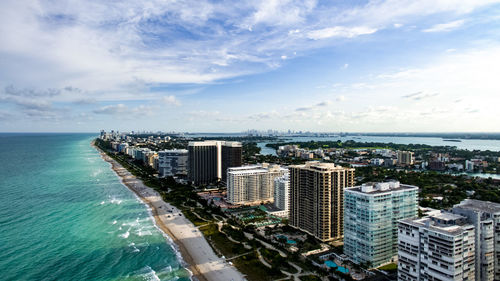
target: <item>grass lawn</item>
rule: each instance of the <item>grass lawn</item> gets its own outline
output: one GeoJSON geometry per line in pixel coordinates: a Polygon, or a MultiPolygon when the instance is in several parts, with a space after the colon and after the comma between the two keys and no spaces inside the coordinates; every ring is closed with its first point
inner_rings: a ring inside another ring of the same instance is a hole
{"type": "Polygon", "coordinates": [[[223,234],[219,232],[215,224],[211,224],[206,226],[200,227],[200,231],[202,231],[206,238],[211,243],[213,247],[220,251],[226,258],[229,258],[237,255],[242,254],[249,251],[241,244],[233,243],[223,234]]]}
{"type": "Polygon", "coordinates": [[[305,275],[307,276],[303,276],[299,277],[301,281],[321,281],[322,279],[314,275],[305,275]]]}
{"type": "Polygon", "coordinates": [[[258,259],[256,252],[252,253],[254,254],[249,254],[245,256],[232,260],[233,264],[236,266],[239,271],[246,275],[248,280],[266,280],[264,281],[270,280],[274,280],[286,277],[285,275],[278,271],[268,268],[261,263],[258,259]]]}
{"type": "Polygon", "coordinates": [[[188,219],[196,226],[204,225],[205,224],[209,223],[211,222],[204,221],[200,219],[196,216],[188,209],[184,208],[182,211],[187,219],[188,219]]]}
{"type": "Polygon", "coordinates": [[[391,263],[386,265],[385,265],[378,268],[380,270],[389,271],[393,271],[397,270],[397,264],[395,263],[391,263]]]}

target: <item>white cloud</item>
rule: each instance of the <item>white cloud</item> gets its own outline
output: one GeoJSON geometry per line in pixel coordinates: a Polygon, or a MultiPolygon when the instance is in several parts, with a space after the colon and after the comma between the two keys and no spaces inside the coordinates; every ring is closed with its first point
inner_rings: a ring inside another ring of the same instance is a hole
{"type": "Polygon", "coordinates": [[[315,40],[325,39],[334,37],[349,38],[358,37],[356,36],[371,34],[376,32],[378,29],[369,27],[364,26],[352,27],[338,26],[334,26],[336,27],[332,27],[316,30],[310,31],[308,34],[308,38],[315,40]]]}
{"type": "Polygon", "coordinates": [[[175,96],[171,95],[167,96],[162,97],[161,101],[165,104],[169,105],[180,106],[181,104],[181,103],[175,96]]]}
{"type": "Polygon", "coordinates": [[[123,104],[115,104],[117,105],[112,105],[104,106],[100,108],[94,110],[93,112],[97,114],[108,114],[112,115],[121,114],[125,114],[129,112],[129,108],[123,104]]]}
{"type": "Polygon", "coordinates": [[[315,105],[318,106],[327,106],[332,104],[332,101],[328,100],[321,102],[315,105]]]}
{"type": "Polygon", "coordinates": [[[462,26],[465,22],[464,20],[458,20],[450,22],[447,23],[437,24],[427,29],[424,29],[423,32],[446,32],[454,30],[462,26]]]}
{"type": "Polygon", "coordinates": [[[295,109],[295,111],[308,111],[313,110],[313,107],[311,106],[307,106],[303,107],[300,107],[295,109]]]}
{"type": "MultiPolygon", "coordinates": [[[[462,0],[458,6],[455,0],[402,0],[370,1],[340,6],[308,1],[284,0],[262,0],[243,3],[227,1],[217,2],[207,0],[185,1],[164,1],[160,0],[124,1],[76,0],[67,5],[52,1],[27,1],[5,0],[0,2],[0,86],[14,85],[15,89],[29,89],[21,93],[0,97],[1,101],[16,110],[20,108],[31,115],[65,111],[58,103],[74,103],[74,107],[95,103],[108,104],[93,111],[102,115],[128,110],[132,112],[153,112],[154,108],[146,106],[126,107],[127,101],[165,102],[172,105],[180,105],[179,91],[168,92],[168,96],[163,98],[164,93],[149,88],[173,84],[200,84],[225,83],[223,79],[264,72],[282,66],[282,60],[309,54],[315,49],[329,47],[341,38],[354,38],[369,34],[383,34],[379,30],[398,28],[402,26],[421,26],[422,21],[431,17],[474,19],[463,16],[497,1],[462,0]],[[46,89],[57,89],[52,94],[46,89]]],[[[438,99],[451,96],[446,86],[463,96],[466,90],[475,94],[479,91],[493,95],[496,83],[492,77],[496,57],[486,61],[481,54],[479,61],[458,56],[460,63],[440,63],[430,67],[411,67],[379,75],[385,82],[359,81],[349,89],[354,93],[363,92],[366,97],[384,87],[388,92],[377,92],[381,100],[390,93],[408,93],[428,89],[439,92],[438,99]]],[[[430,27],[427,31],[450,30],[458,27],[465,22],[456,21],[430,27]]],[[[342,101],[344,94],[354,101],[356,97],[342,87],[336,87],[337,101],[342,101]]],[[[334,113],[337,118],[348,118],[348,114],[334,113]]],[[[291,112],[301,105],[289,103],[291,112]]],[[[294,112],[296,117],[309,111],[294,112]]],[[[222,117],[212,112],[206,115],[222,117]]],[[[225,112],[224,108],[218,108],[217,112],[225,112]]]]}
{"type": "Polygon", "coordinates": [[[416,100],[421,100],[429,98],[438,96],[440,94],[438,93],[429,93],[420,91],[415,93],[405,95],[401,96],[404,98],[416,100]]]}
{"type": "Polygon", "coordinates": [[[93,113],[101,115],[120,115],[126,117],[142,117],[154,115],[155,111],[158,110],[158,106],[145,105],[141,105],[134,107],[130,107],[123,104],[116,104],[114,105],[109,105],[101,107],[97,109],[93,110],[93,113]]]}

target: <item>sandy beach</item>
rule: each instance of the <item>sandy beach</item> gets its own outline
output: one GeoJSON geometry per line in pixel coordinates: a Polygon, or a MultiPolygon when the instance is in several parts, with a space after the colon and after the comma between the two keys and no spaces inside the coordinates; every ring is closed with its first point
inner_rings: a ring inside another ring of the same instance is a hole
{"type": "Polygon", "coordinates": [[[188,268],[193,274],[193,279],[203,281],[214,281],[245,280],[244,276],[233,266],[229,265],[225,260],[217,256],[201,232],[187,219],[182,214],[180,210],[168,203],[164,202],[158,192],[149,187],[145,186],[142,181],[138,179],[124,168],[116,161],[101,151],[96,147],[101,153],[102,158],[111,164],[113,169],[122,180],[123,184],[136,193],[139,198],[149,205],[156,223],[173,241],[177,245],[183,259],[188,264],[188,268]]]}

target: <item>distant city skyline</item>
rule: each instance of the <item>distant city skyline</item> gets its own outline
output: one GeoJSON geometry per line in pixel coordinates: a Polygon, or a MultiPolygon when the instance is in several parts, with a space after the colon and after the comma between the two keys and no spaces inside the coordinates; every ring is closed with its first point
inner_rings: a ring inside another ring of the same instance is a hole
{"type": "Polygon", "coordinates": [[[327,132],[499,132],[500,84],[497,77],[500,70],[500,1],[403,0],[399,1],[314,1],[270,0],[242,2],[222,1],[78,1],[66,2],[5,0],[0,5],[0,132],[97,132],[102,129],[193,132],[242,132],[250,129],[263,130],[327,132]]]}

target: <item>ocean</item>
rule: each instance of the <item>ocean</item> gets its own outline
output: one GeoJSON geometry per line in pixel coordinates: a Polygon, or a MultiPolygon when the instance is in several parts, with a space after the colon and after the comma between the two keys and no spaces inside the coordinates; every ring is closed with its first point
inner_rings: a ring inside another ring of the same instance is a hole
{"type": "Polygon", "coordinates": [[[169,239],[155,225],[148,208],[129,190],[123,185],[108,164],[90,144],[95,135],[87,134],[0,134],[0,280],[190,280],[190,272],[183,267],[180,256],[169,239]]]}

